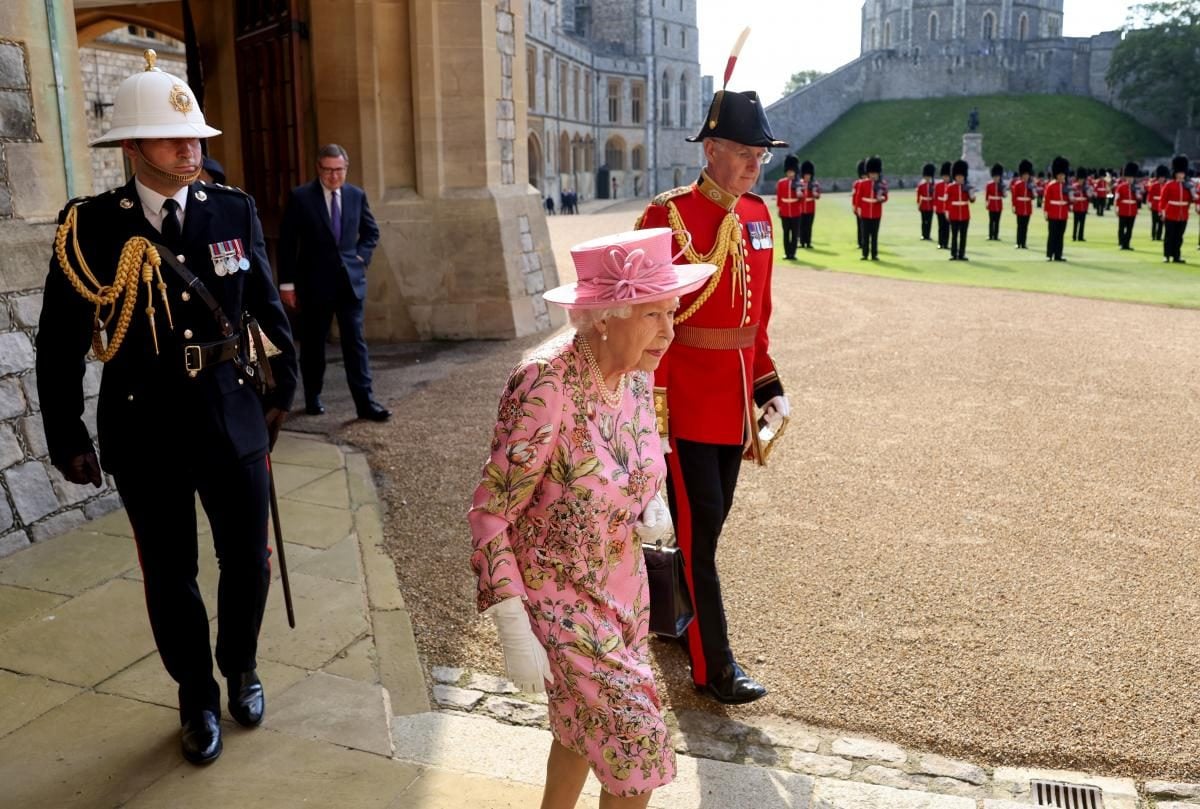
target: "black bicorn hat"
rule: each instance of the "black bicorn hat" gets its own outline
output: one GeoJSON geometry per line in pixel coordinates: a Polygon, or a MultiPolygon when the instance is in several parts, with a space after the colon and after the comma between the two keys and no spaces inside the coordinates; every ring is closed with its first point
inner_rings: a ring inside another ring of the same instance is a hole
{"type": "Polygon", "coordinates": [[[722,138],[748,146],[775,148],[786,148],[790,144],[773,136],[762,104],[755,91],[738,92],[719,90],[714,95],[701,130],[697,135],[685,139],[690,142],[701,142],[707,138],[714,137],[722,138]]]}
{"type": "Polygon", "coordinates": [[[1056,176],[1060,174],[1068,174],[1070,170],[1069,162],[1065,157],[1057,156],[1052,160],[1051,173],[1056,176]]]}
{"type": "Polygon", "coordinates": [[[789,154],[785,156],[784,167],[785,172],[789,170],[799,172],[800,162],[797,156],[793,154],[789,154]]]}
{"type": "Polygon", "coordinates": [[[1003,175],[1004,171],[1003,165],[1000,163],[996,163],[992,166],[990,176],[995,177],[999,177],[1003,175]]]}
{"type": "Polygon", "coordinates": [[[1034,167],[1031,161],[1027,159],[1022,159],[1019,164],[1018,173],[1021,174],[1033,174],[1034,167]]]}
{"type": "Polygon", "coordinates": [[[873,173],[882,173],[883,166],[882,159],[878,156],[873,156],[866,160],[865,169],[868,174],[873,173]]]}
{"type": "Polygon", "coordinates": [[[922,170],[922,176],[931,178],[935,176],[936,168],[933,163],[925,163],[922,170]]]}
{"type": "Polygon", "coordinates": [[[1189,168],[1189,159],[1187,155],[1181,154],[1175,156],[1172,161],[1171,168],[1172,173],[1186,173],[1189,168]]]}
{"type": "Polygon", "coordinates": [[[801,163],[800,172],[799,172],[801,176],[815,174],[815,168],[813,163],[809,160],[806,160],[801,163]]]}

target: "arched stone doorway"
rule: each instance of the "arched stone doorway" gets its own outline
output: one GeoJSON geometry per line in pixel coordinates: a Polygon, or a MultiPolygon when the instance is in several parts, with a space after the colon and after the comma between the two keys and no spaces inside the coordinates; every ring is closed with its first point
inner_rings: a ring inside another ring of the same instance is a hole
{"type": "Polygon", "coordinates": [[[543,176],[542,172],[543,160],[543,155],[540,141],[535,133],[530,132],[528,136],[528,164],[529,184],[541,193],[543,189],[543,176]]]}

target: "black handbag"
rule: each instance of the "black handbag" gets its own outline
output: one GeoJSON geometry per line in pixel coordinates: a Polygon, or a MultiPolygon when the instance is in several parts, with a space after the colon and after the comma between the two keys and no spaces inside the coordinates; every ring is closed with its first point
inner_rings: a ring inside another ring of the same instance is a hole
{"type": "Polygon", "coordinates": [[[642,547],[649,584],[650,602],[649,630],[659,636],[666,638],[678,638],[684,634],[694,617],[694,613],[686,582],[682,555],[678,547],[664,547],[660,543],[642,543],[642,547]]]}

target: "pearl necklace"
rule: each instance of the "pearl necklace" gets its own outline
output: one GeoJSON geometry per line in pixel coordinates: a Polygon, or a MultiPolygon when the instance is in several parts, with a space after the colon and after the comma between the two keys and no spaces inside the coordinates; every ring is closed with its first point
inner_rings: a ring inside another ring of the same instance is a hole
{"type": "Polygon", "coordinates": [[[603,374],[591,348],[586,338],[581,335],[577,335],[576,340],[585,361],[589,373],[599,390],[603,402],[610,407],[616,408],[620,406],[626,384],[626,375],[622,373],[614,390],[610,391],[605,383],[603,374]]]}

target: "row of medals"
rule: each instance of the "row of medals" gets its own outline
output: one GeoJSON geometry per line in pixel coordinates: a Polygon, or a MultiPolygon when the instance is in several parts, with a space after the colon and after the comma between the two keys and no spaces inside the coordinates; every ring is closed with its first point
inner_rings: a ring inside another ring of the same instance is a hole
{"type": "Polygon", "coordinates": [[[215,243],[208,246],[216,275],[221,277],[234,274],[240,270],[245,271],[249,269],[250,263],[244,254],[239,240],[215,243]]]}

